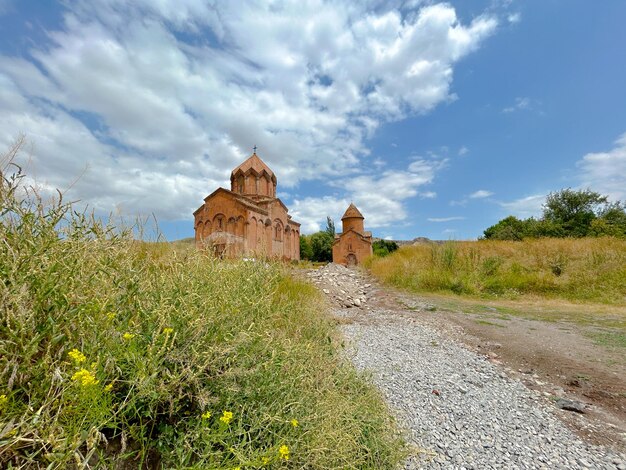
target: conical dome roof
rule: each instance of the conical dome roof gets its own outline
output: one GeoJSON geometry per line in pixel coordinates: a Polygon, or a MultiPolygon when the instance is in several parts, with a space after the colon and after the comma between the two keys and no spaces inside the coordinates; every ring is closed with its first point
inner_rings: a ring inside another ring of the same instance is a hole
{"type": "Polygon", "coordinates": [[[361,213],[353,203],[351,203],[347,209],[342,217],[342,220],[350,218],[359,218],[364,219],[364,217],[361,213]]]}
{"type": "Polygon", "coordinates": [[[231,178],[232,178],[240,171],[245,174],[251,170],[259,175],[266,172],[274,182],[276,178],[272,170],[259,158],[255,152],[250,157],[232,171],[231,178]]]}

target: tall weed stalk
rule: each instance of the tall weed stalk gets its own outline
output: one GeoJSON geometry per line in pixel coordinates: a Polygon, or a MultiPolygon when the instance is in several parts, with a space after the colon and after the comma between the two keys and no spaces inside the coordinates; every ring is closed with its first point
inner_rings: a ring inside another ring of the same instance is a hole
{"type": "Polygon", "coordinates": [[[131,230],[121,230],[86,213],[78,212],[60,196],[47,202],[24,184],[24,176],[8,155],[1,168],[0,211],[0,468],[227,468],[392,468],[402,456],[402,443],[377,392],[343,361],[331,321],[320,310],[320,299],[314,288],[290,278],[280,265],[239,261],[219,261],[193,249],[173,249],[171,244],[143,242],[133,239],[131,230]]]}

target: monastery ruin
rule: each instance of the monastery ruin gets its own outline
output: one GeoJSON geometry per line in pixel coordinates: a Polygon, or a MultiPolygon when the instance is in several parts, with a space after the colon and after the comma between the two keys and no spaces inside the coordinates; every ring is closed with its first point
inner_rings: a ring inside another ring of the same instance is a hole
{"type": "Polygon", "coordinates": [[[287,260],[300,260],[300,224],[292,220],[285,205],[276,195],[277,178],[269,167],[257,156],[256,152],[231,172],[231,189],[219,188],[204,199],[204,204],[194,212],[195,239],[197,246],[212,249],[217,256],[241,256],[277,258],[287,260]]]}

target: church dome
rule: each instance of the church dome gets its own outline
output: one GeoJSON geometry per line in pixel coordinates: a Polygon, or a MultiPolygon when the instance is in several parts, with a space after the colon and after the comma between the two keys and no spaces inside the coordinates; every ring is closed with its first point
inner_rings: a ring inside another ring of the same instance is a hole
{"type": "Polygon", "coordinates": [[[259,158],[255,152],[251,156],[232,171],[231,176],[231,180],[240,172],[244,174],[253,173],[257,175],[261,175],[265,172],[273,182],[276,183],[276,178],[272,170],[259,158]]]}
{"type": "Polygon", "coordinates": [[[364,217],[358,209],[353,203],[351,203],[345,212],[341,219],[344,220],[344,219],[353,218],[359,218],[364,219],[364,217]]]}

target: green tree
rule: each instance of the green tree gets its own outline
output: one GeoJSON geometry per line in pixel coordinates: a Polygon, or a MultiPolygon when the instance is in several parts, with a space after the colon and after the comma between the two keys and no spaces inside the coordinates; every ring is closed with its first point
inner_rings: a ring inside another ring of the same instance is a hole
{"type": "Polygon", "coordinates": [[[372,245],[373,250],[373,254],[376,256],[382,257],[386,256],[395,251],[399,248],[397,243],[393,241],[389,240],[385,240],[381,239],[382,240],[376,240],[372,245]]]}
{"type": "Polygon", "coordinates": [[[323,262],[328,262],[332,261],[332,246],[334,239],[327,231],[321,231],[311,235],[310,240],[314,261],[323,262]]]}
{"type": "Polygon", "coordinates": [[[527,221],[521,220],[514,216],[508,216],[494,225],[487,228],[483,233],[485,239],[508,240],[520,240],[524,238],[526,231],[527,221]]]}
{"type": "Polygon", "coordinates": [[[608,197],[588,189],[584,190],[574,190],[567,188],[549,194],[543,207],[543,217],[537,220],[533,218],[519,219],[513,216],[506,217],[484,231],[484,239],[519,240],[524,238],[557,237],[611,236],[622,237],[626,236],[626,206],[620,202],[608,203],[608,197]]]}
{"type": "Polygon", "coordinates": [[[333,219],[329,216],[327,216],[327,225],[325,231],[327,233],[334,239],[336,233],[335,229],[335,225],[333,219]]]}
{"type": "Polygon", "coordinates": [[[306,260],[313,261],[313,252],[309,238],[309,236],[301,235],[300,238],[300,256],[302,260],[306,260]]]}
{"type": "Polygon", "coordinates": [[[602,210],[608,202],[608,197],[588,189],[584,190],[574,190],[568,188],[562,190],[550,193],[547,197],[543,209],[543,219],[562,226],[565,232],[566,236],[581,237],[588,235],[592,222],[602,210]]]}
{"type": "Polygon", "coordinates": [[[620,202],[607,204],[600,212],[595,220],[592,221],[590,228],[590,235],[597,236],[601,236],[605,235],[610,236],[622,237],[626,236],[626,206],[620,202]]]}

